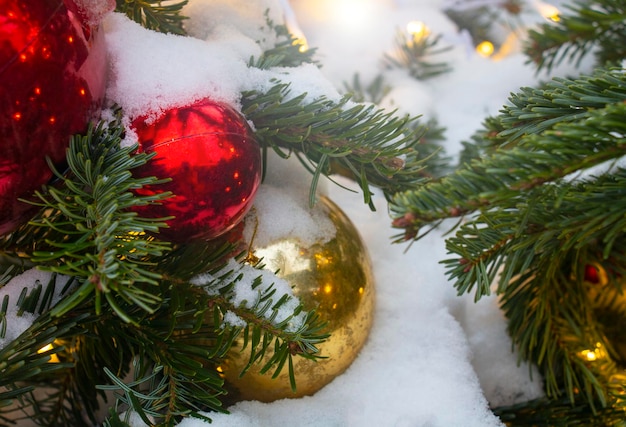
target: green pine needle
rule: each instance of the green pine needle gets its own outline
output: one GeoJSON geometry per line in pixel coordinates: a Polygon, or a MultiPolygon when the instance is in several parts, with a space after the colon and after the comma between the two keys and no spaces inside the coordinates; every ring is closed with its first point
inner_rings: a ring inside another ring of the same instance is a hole
{"type": "Polygon", "coordinates": [[[182,9],[188,2],[188,0],[182,0],[173,2],[160,0],[116,0],[116,11],[126,14],[129,18],[146,28],[164,33],[169,33],[181,35],[187,35],[183,23],[188,18],[181,14],[182,9]]]}
{"type": "MultiPolygon", "coordinates": [[[[160,275],[153,271],[154,264],[144,261],[147,256],[158,256],[169,248],[169,244],[149,238],[146,232],[154,232],[165,225],[161,219],[143,219],[132,211],[133,207],[159,202],[170,195],[165,193],[154,196],[137,196],[133,191],[145,185],[154,185],[160,182],[155,178],[134,178],[131,170],[146,164],[151,156],[144,154],[135,154],[136,147],[120,148],[120,136],[123,129],[119,123],[101,123],[96,127],[91,126],[86,135],[73,137],[67,154],[69,173],[64,175],[54,171],[63,185],[49,186],[36,194],[41,211],[30,223],[31,227],[45,229],[48,233],[30,256],[32,262],[48,270],[80,279],[80,286],[70,297],[63,300],[52,311],[53,316],[61,316],[88,298],[96,298],[96,313],[101,313],[103,304],[119,305],[116,299],[133,302],[149,313],[160,301],[159,296],[144,288],[156,285],[160,275]]],[[[117,313],[127,321],[134,321],[118,308],[117,313]]]]}

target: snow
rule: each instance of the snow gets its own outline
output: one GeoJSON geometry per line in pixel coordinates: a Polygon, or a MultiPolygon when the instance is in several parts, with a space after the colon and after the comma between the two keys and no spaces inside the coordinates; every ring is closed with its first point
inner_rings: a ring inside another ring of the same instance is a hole
{"type": "Polygon", "coordinates": [[[2,307],[5,301],[8,303],[6,312],[4,314],[4,320],[0,317],[0,350],[4,348],[7,344],[15,340],[21,334],[30,327],[37,317],[34,313],[24,312],[20,312],[17,303],[26,288],[25,296],[33,293],[36,287],[41,286],[44,288],[54,279],[54,290],[50,298],[50,306],[54,306],[62,297],[61,292],[70,279],[66,276],[58,275],[48,272],[35,269],[30,269],[12,278],[10,281],[0,288],[0,307],[2,307]],[[7,326],[3,334],[2,332],[2,325],[3,321],[7,326]]]}
{"type": "MultiPolygon", "coordinates": [[[[499,61],[477,57],[465,34],[461,34],[442,12],[442,8],[458,2],[438,0],[252,0],[191,0],[183,11],[188,17],[189,37],[159,34],[145,29],[117,13],[107,14],[104,23],[110,63],[107,98],[121,106],[129,117],[154,114],[207,97],[239,107],[239,94],[244,90],[268,88],[276,78],[290,83],[293,96],[306,92],[311,100],[322,95],[338,100],[340,88],[358,72],[365,83],[381,73],[380,58],[392,48],[395,33],[413,19],[422,21],[452,49],[438,59],[450,63],[454,71],[425,81],[417,81],[398,70],[383,71],[393,90],[383,101],[383,107],[435,119],[446,129],[445,151],[453,156],[489,114],[496,114],[511,93],[522,86],[533,86],[550,76],[536,74],[514,43],[499,61]],[[259,70],[246,67],[249,60],[275,41],[263,14],[268,10],[270,19],[280,23],[286,14],[294,31],[306,35],[309,46],[317,47],[323,67],[304,66],[296,69],[259,70]]],[[[526,401],[541,395],[541,378],[530,366],[519,364],[506,332],[506,323],[493,296],[474,303],[473,295],[457,297],[440,261],[446,258],[443,226],[412,246],[390,244],[393,233],[382,195],[376,196],[377,212],[371,212],[358,195],[325,181],[323,190],[346,212],[360,232],[371,255],[376,282],[375,320],[368,342],[349,369],[313,396],[267,403],[240,402],[229,408],[231,414],[210,414],[214,426],[243,427],[289,425],[324,427],[339,426],[484,427],[504,425],[489,409],[489,404],[496,406],[526,401]]],[[[302,233],[309,239],[327,238],[331,232],[306,210],[309,178],[299,182],[278,162],[255,201],[255,212],[267,235],[257,235],[257,239],[271,239],[282,233],[302,233]],[[299,219],[296,226],[287,230],[283,215],[299,219]],[[288,195],[284,188],[296,189],[299,196],[288,195]]],[[[210,425],[198,420],[184,419],[180,427],[202,427],[210,425]]],[[[0,296],[30,282],[31,277],[14,287],[4,286],[0,296]]],[[[576,71],[563,66],[552,73],[559,76],[576,71]]],[[[355,183],[338,178],[341,184],[356,189],[355,183]]],[[[22,316],[24,329],[33,320],[22,316]]],[[[81,7],[95,2],[82,0],[81,7]]]]}
{"type": "MultiPolygon", "coordinates": [[[[265,313],[265,317],[272,320],[273,324],[279,324],[289,318],[287,326],[287,331],[294,331],[301,327],[305,319],[304,313],[293,315],[299,304],[298,300],[294,295],[289,282],[276,276],[273,272],[265,270],[259,270],[247,264],[240,264],[232,258],[215,276],[219,277],[229,272],[235,283],[233,289],[231,301],[235,306],[240,307],[254,308],[259,303],[261,295],[270,289],[275,291],[274,302],[287,294],[288,298],[280,307],[274,307],[265,313]],[[256,288],[252,286],[255,280],[260,277],[261,285],[256,288]]],[[[225,316],[225,323],[235,326],[245,326],[245,321],[232,312],[228,312],[225,316]]],[[[200,286],[209,284],[215,280],[211,274],[203,274],[192,279],[192,283],[200,286]]],[[[214,294],[210,286],[207,290],[210,294],[214,294]]]]}

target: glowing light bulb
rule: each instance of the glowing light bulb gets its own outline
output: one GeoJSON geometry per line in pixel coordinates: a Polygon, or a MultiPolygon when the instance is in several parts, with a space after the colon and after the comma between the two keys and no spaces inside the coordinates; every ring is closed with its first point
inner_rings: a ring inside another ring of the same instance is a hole
{"type": "Polygon", "coordinates": [[[491,56],[494,53],[495,49],[494,44],[489,41],[483,41],[477,45],[476,48],[476,52],[481,56],[486,58],[491,56]]]}
{"type": "MultiPolygon", "coordinates": [[[[53,349],[54,348],[52,344],[47,344],[47,345],[38,350],[38,352],[39,354],[44,353],[53,349]]],[[[57,355],[56,354],[52,354],[51,356],[50,354],[50,362],[53,363],[59,363],[60,361],[57,355]]]]}
{"type": "Polygon", "coordinates": [[[424,22],[420,21],[410,21],[406,27],[407,32],[412,35],[414,39],[420,39],[424,38],[429,35],[430,31],[428,27],[426,26],[424,22]]]}
{"type": "Polygon", "coordinates": [[[589,361],[595,361],[597,358],[597,356],[595,352],[590,350],[586,350],[582,352],[583,358],[584,358],[589,361]]]}
{"type": "Polygon", "coordinates": [[[587,361],[592,362],[602,358],[606,357],[606,353],[601,342],[597,342],[594,349],[585,349],[579,353],[581,358],[587,361]]]}
{"type": "Polygon", "coordinates": [[[551,21],[556,22],[560,21],[560,17],[558,8],[552,5],[540,1],[536,2],[536,6],[540,14],[546,19],[551,21]]]}
{"type": "Polygon", "coordinates": [[[298,46],[299,48],[298,49],[301,53],[306,52],[309,48],[306,38],[303,36],[298,36],[298,37],[294,39],[293,44],[294,46],[298,46]]]}

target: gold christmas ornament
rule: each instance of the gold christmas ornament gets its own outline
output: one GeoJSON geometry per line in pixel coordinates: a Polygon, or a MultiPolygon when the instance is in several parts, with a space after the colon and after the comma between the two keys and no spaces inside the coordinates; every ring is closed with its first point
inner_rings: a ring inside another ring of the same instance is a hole
{"type": "Polygon", "coordinates": [[[240,378],[240,373],[247,364],[250,354],[248,350],[240,351],[240,346],[234,346],[222,367],[224,377],[233,397],[238,400],[255,400],[268,402],[284,398],[295,398],[313,394],[346,370],[357,356],[366,341],[372,324],[374,303],[374,283],[370,260],[365,247],[354,225],[338,206],[323,196],[314,209],[321,209],[336,227],[336,236],[328,242],[305,246],[296,238],[281,239],[264,247],[252,247],[253,254],[262,259],[266,269],[278,272],[278,276],[288,281],[292,286],[294,292],[308,311],[314,308],[324,321],[328,322],[329,339],[318,346],[321,355],[328,358],[314,361],[299,357],[294,357],[294,369],[297,389],[295,393],[291,389],[287,366],[276,379],[272,379],[272,371],[260,375],[260,369],[272,354],[270,349],[261,363],[255,365],[240,378]]]}

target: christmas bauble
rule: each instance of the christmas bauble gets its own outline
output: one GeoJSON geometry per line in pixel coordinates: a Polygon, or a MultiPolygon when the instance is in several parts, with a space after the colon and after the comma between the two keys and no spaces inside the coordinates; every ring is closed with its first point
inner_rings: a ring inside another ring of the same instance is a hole
{"type": "Polygon", "coordinates": [[[331,335],[327,341],[319,345],[319,355],[327,358],[314,361],[294,356],[294,367],[297,391],[293,392],[290,385],[287,365],[276,379],[272,379],[272,371],[262,374],[258,371],[271,356],[270,349],[262,363],[255,365],[240,378],[240,373],[248,362],[249,352],[234,346],[222,367],[223,373],[235,399],[256,400],[267,402],[285,398],[299,397],[315,393],[347,369],[357,356],[367,339],[373,320],[375,290],[371,265],[367,251],[354,225],[338,206],[323,196],[314,208],[322,210],[330,218],[336,229],[336,235],[329,242],[306,245],[296,238],[281,239],[263,247],[253,247],[253,255],[261,258],[267,270],[275,271],[292,285],[294,293],[308,310],[315,308],[323,320],[328,322],[328,331],[331,335]]]}
{"type": "Polygon", "coordinates": [[[70,8],[76,8],[75,3],[67,0],[0,0],[0,234],[12,231],[31,207],[17,199],[29,196],[53,176],[45,157],[60,165],[65,160],[65,151],[71,135],[85,130],[87,122],[98,109],[104,94],[106,73],[106,52],[103,33],[95,22],[84,22],[70,8]]]}
{"type": "Polygon", "coordinates": [[[170,190],[175,196],[167,199],[159,205],[149,205],[136,210],[145,217],[159,217],[175,216],[168,223],[169,228],[163,228],[160,232],[162,237],[173,242],[184,242],[194,238],[211,239],[224,234],[235,226],[249,210],[261,180],[262,163],[260,148],[244,117],[229,106],[206,99],[193,105],[170,109],[155,121],[151,121],[144,117],[135,120],[132,126],[137,134],[141,151],[156,152],[156,156],[145,166],[137,170],[137,176],[155,176],[159,178],[171,178],[170,182],[138,190],[138,194],[149,195],[170,190]]]}

